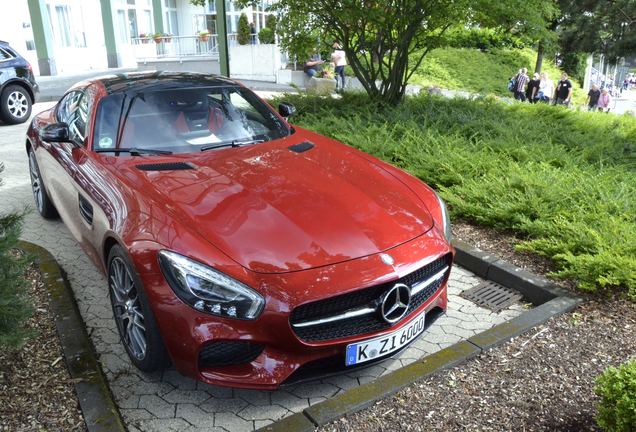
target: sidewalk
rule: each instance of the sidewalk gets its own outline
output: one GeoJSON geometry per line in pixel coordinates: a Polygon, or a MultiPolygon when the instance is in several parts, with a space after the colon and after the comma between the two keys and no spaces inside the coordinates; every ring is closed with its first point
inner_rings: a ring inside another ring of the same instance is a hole
{"type": "MultiPolygon", "coordinates": [[[[110,75],[136,71],[139,69],[133,68],[116,68],[114,69],[96,70],[76,73],[62,74],[54,76],[38,76],[36,79],[40,87],[40,93],[38,97],[38,102],[58,101],[71,86],[80,81],[103,75],[110,75]]],[[[267,82],[247,80],[237,80],[249,88],[256,91],[263,92],[296,93],[297,89],[288,85],[267,82]]]]}

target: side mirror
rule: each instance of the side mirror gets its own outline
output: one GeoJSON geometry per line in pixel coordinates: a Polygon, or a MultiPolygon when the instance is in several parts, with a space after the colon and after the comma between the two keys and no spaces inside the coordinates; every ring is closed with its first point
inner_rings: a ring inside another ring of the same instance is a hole
{"type": "Polygon", "coordinates": [[[296,110],[296,109],[293,104],[285,102],[283,102],[279,104],[278,110],[280,115],[286,119],[295,114],[296,110]]]}
{"type": "Polygon", "coordinates": [[[51,142],[69,142],[69,129],[67,123],[55,123],[46,126],[40,130],[39,134],[40,138],[44,141],[51,142]]]}

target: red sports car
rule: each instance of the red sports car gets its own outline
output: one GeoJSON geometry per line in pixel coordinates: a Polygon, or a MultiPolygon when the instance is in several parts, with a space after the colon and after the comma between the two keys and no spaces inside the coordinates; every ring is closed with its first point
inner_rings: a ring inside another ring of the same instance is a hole
{"type": "Polygon", "coordinates": [[[453,260],[450,225],[444,204],[432,189],[399,169],[344,144],[287,123],[295,108],[282,102],[277,113],[250,90],[229,79],[201,74],[153,72],[108,76],[81,82],[70,89],[55,107],[36,115],[28,130],[26,142],[33,192],[39,213],[46,218],[59,216],[96,265],[106,274],[115,319],[123,344],[132,362],[142,371],[154,371],[173,363],[179,372],[205,382],[235,387],[273,389],[282,384],[383,359],[412,343],[447,305],[446,285],[453,260]]]}

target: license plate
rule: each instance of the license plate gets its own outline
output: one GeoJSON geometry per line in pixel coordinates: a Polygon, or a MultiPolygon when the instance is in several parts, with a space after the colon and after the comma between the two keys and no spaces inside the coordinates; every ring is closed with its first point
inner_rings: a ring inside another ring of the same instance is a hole
{"type": "Polygon", "coordinates": [[[401,329],[383,336],[365,341],[347,345],[346,352],[346,366],[349,366],[367,362],[394,352],[407,345],[423,332],[425,327],[425,313],[422,312],[401,329]]]}

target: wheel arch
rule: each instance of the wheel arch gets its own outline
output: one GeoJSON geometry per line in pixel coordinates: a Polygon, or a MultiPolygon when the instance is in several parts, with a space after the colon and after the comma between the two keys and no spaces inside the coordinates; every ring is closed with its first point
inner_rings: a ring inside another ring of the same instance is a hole
{"type": "Polygon", "coordinates": [[[110,252],[114,246],[119,245],[122,249],[126,250],[120,242],[112,235],[108,235],[105,239],[103,245],[102,254],[103,252],[103,266],[107,273],[108,263],[108,259],[110,252]]]}
{"type": "Polygon", "coordinates": [[[2,93],[8,87],[12,85],[17,85],[21,87],[26,91],[30,98],[31,104],[34,104],[35,100],[35,96],[31,87],[21,80],[19,79],[13,79],[4,83],[2,90],[2,93]]]}

